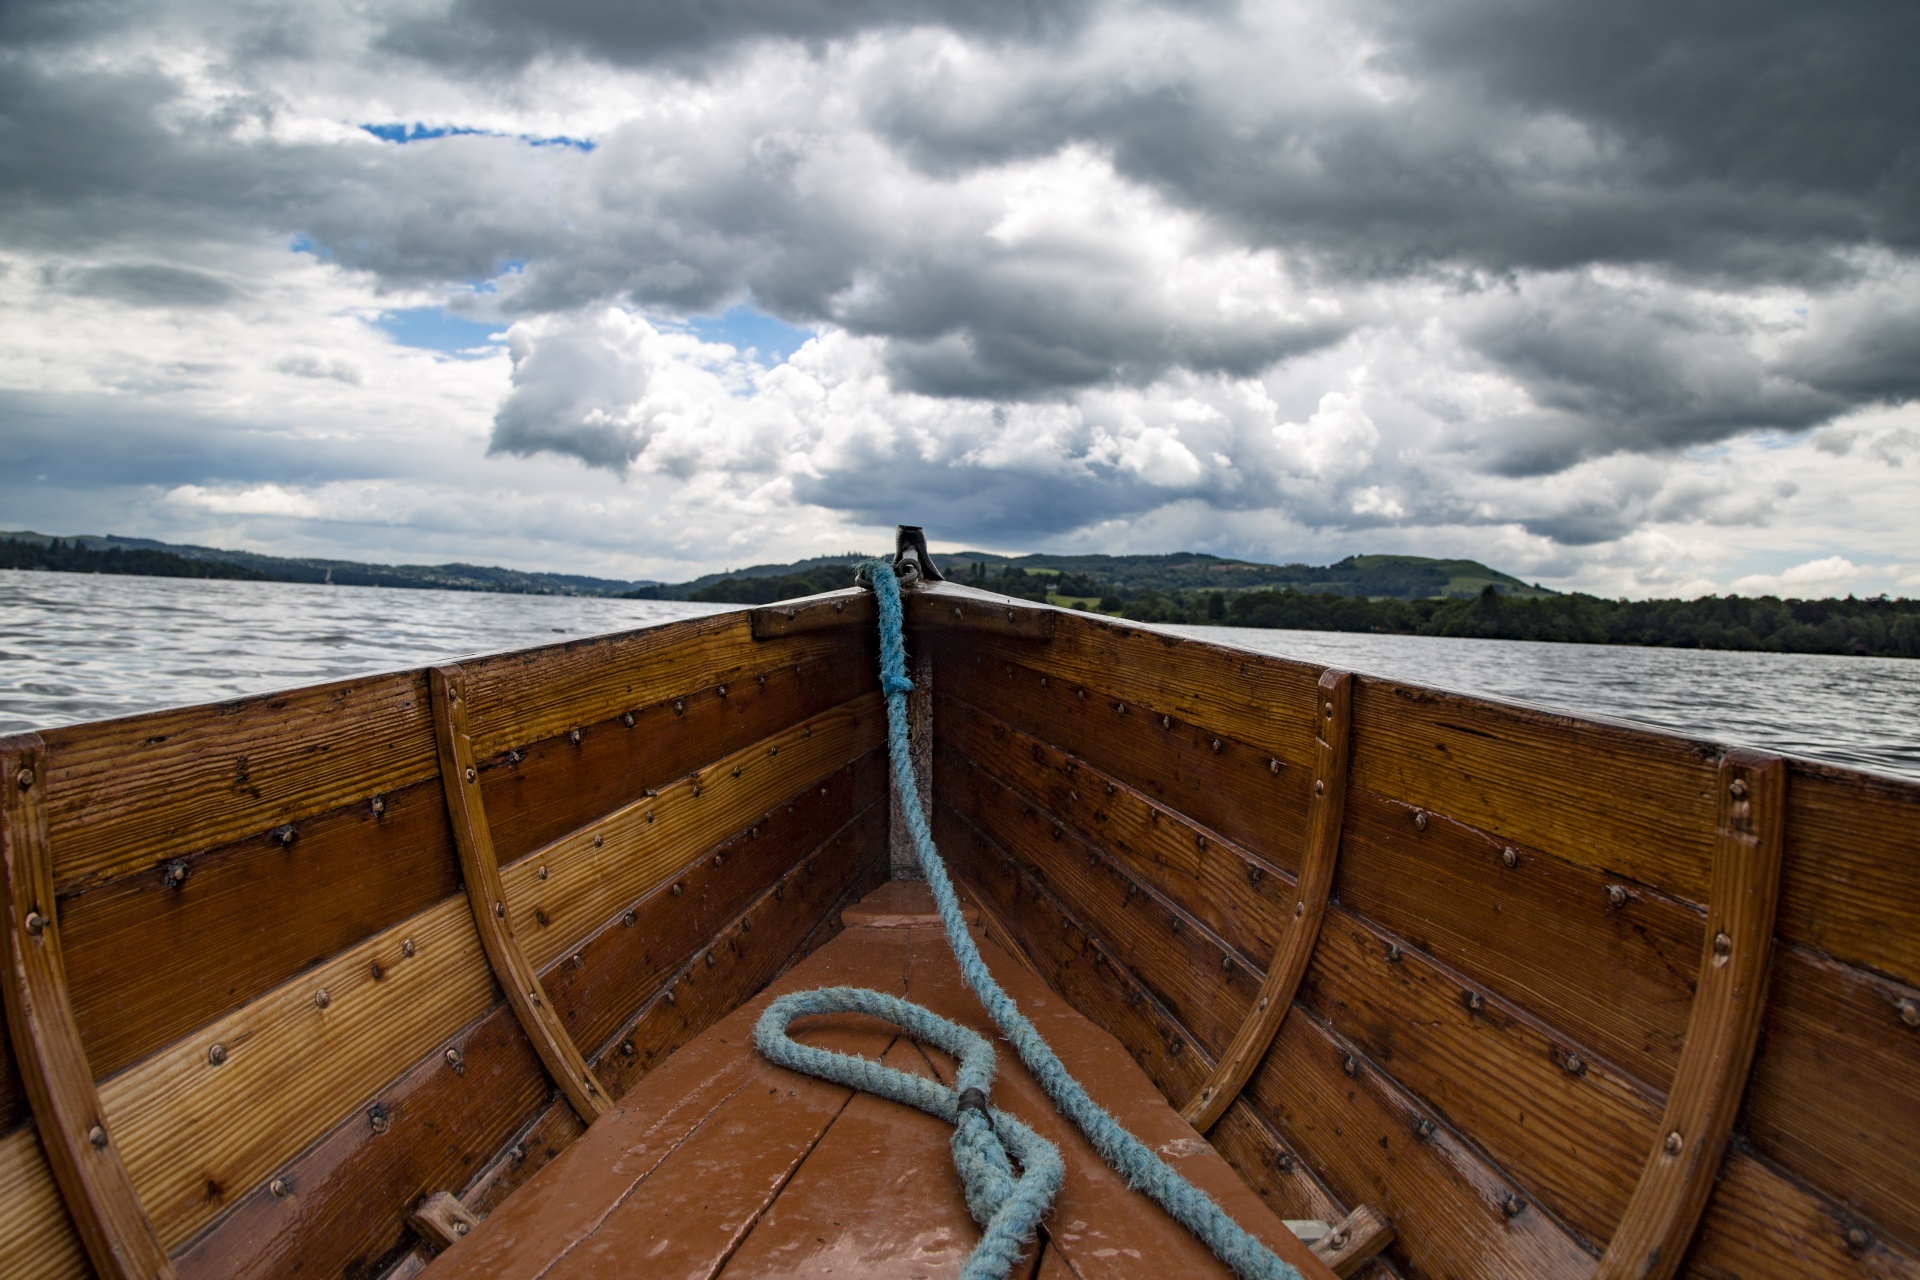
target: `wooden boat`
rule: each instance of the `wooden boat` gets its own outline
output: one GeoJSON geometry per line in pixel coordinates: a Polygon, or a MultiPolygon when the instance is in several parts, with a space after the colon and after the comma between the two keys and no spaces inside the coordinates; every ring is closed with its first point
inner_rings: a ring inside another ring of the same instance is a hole
{"type": "MultiPolygon", "coordinates": [[[[871,594],[853,590],[540,649],[3,740],[8,1062],[0,1081],[0,1270],[10,1276],[951,1275],[974,1238],[936,1120],[772,1067],[743,1034],[772,991],[845,980],[894,988],[982,1028],[892,836],[871,594]]],[[[1920,785],[1261,656],[931,581],[908,592],[915,711],[939,839],[992,966],[1095,1094],[1263,1239],[1294,1241],[1282,1221],[1347,1223],[1336,1243],[1286,1245],[1306,1275],[1351,1274],[1367,1248],[1392,1239],[1365,1274],[1446,1277],[1920,1277],[1920,785]]],[[[1069,1182],[1024,1266],[1044,1278],[1225,1274],[1151,1203],[1126,1196],[1008,1063],[995,1096],[1067,1147],[1069,1182]]],[[[805,1033],[938,1074],[951,1065],[850,1018],[805,1033]]]]}

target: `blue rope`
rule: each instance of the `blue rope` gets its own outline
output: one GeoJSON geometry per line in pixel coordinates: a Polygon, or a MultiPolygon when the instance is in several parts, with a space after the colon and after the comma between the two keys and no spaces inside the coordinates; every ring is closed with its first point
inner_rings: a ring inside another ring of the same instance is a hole
{"type": "MultiPolygon", "coordinates": [[[[990,974],[965,924],[953,886],[938,853],[923,810],[909,748],[906,695],[913,687],[905,672],[903,612],[898,580],[891,565],[881,561],[861,566],[878,599],[882,685],[887,701],[890,759],[905,821],[913,838],[949,942],[965,980],[1042,1088],[1109,1164],[1189,1230],[1243,1280],[1303,1280],[1298,1270],[1274,1254],[1094,1102],[990,974]]],[[[916,1028],[940,1024],[933,1032],[978,1037],[907,1002],[856,988],[829,988],[786,996],[771,1005],[756,1028],[756,1043],[771,1060],[816,1074],[814,1054],[839,1073],[827,1077],[911,1104],[948,1119],[969,1087],[984,1091],[992,1073],[991,1047],[981,1040],[986,1062],[982,1083],[967,1086],[966,1055],[916,1028]],[[955,1090],[855,1057],[811,1049],[786,1038],[785,1026],[801,1012],[876,1011],[883,1017],[963,1058],[955,1090]]],[[[965,1280],[1002,1280],[1013,1260],[1012,1252],[983,1259],[990,1243],[1002,1248],[992,1226],[1018,1202],[1026,1212],[1025,1184],[1035,1182],[1036,1200],[1046,1172],[1039,1155],[1005,1120],[1010,1153],[1026,1170],[1017,1196],[992,1179],[1003,1175],[980,1168],[992,1160],[979,1154],[977,1110],[959,1117],[967,1132],[965,1156],[960,1126],[954,1137],[955,1160],[966,1186],[970,1213],[990,1229],[961,1273],[965,1280]]],[[[1059,1186],[1057,1172],[1051,1187],[1016,1241],[1027,1238],[1059,1186]]],[[[993,1111],[992,1127],[999,1134],[1004,1113],[993,1111]]]]}

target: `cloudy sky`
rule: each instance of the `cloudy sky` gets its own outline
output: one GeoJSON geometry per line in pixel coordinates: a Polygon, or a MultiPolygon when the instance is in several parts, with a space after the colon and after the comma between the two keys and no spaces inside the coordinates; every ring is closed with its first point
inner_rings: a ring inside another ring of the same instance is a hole
{"type": "Polygon", "coordinates": [[[293,554],[477,562],[671,579],[726,566],[885,544],[893,522],[922,522],[945,548],[1195,551],[1318,562],[1365,551],[1472,556],[1550,585],[1629,595],[1920,590],[1920,7],[1885,0],[1515,3],[1510,0],[386,0],[382,3],[14,0],[0,12],[0,527],[135,534],[293,554]]]}

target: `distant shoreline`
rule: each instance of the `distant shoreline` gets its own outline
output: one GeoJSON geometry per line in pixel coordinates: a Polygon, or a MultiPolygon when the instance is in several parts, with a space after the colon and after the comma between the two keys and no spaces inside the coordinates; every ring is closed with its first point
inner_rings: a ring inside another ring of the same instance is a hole
{"type": "MultiPolygon", "coordinates": [[[[1187,590],[1128,589],[1069,573],[1003,565],[999,575],[963,560],[959,580],[988,589],[1126,620],[1279,630],[1523,640],[1602,645],[1920,659],[1920,600],[1853,597],[1809,600],[1738,596],[1636,601],[1612,600],[1578,594],[1520,597],[1503,594],[1490,584],[1472,598],[1381,599],[1295,589],[1187,590]]],[[[848,564],[811,564],[804,573],[726,577],[678,598],[653,585],[622,593],[555,589],[521,583],[437,580],[353,574],[334,576],[331,585],[616,599],[688,599],[694,603],[750,605],[847,585],[848,564]]],[[[0,568],[85,575],[191,578],[321,585],[323,578],[283,576],[226,561],[186,557],[150,549],[58,547],[0,539],[0,568]]]]}

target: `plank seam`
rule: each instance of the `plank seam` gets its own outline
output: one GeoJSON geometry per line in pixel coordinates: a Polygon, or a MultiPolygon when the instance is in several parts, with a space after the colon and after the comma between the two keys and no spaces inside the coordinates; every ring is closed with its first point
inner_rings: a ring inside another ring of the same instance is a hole
{"type": "Polygon", "coordinates": [[[542,1063],[581,1120],[588,1125],[611,1108],[609,1099],[561,1022],[513,930],[496,853],[486,818],[467,718],[464,674],[457,664],[432,667],[429,673],[435,734],[442,781],[468,900],[488,963],[542,1063]]]}
{"type": "Polygon", "coordinates": [[[73,1011],[62,955],[46,807],[43,744],[37,734],[22,734],[0,741],[0,878],[5,896],[8,973],[4,993],[9,1033],[36,1124],[40,1144],[78,1234],[98,1275],[120,1280],[174,1280],[176,1272],[133,1185],[129,1172],[105,1125],[104,1112],[73,1011]]]}
{"type": "Polygon", "coordinates": [[[1685,1042],[1656,1140],[1632,1197],[1595,1274],[1595,1280],[1667,1280],[1676,1273],[1710,1197],[1748,1081],[1767,997],[1781,878],[1786,810],[1786,761],[1771,754],[1735,748],[1720,759],[1711,888],[1699,975],[1685,1042]]]}
{"type": "Polygon", "coordinates": [[[1316,949],[1334,877],[1345,813],[1352,716],[1352,673],[1329,668],[1319,677],[1320,709],[1314,787],[1309,804],[1308,836],[1295,886],[1288,928],[1272,959],[1252,1008],[1211,1075],[1182,1110],[1183,1117],[1203,1134],[1210,1130],[1244,1087],[1277,1034],[1316,949]]]}

